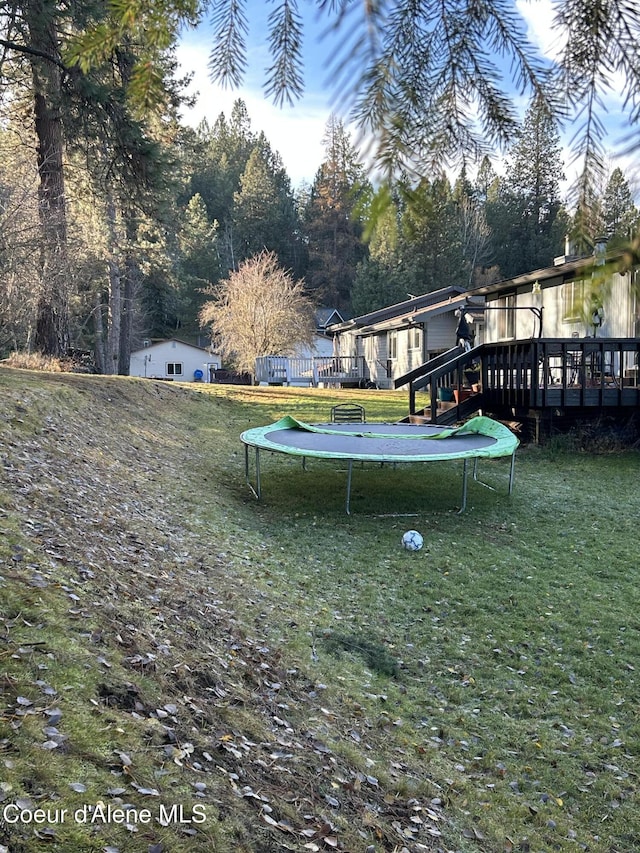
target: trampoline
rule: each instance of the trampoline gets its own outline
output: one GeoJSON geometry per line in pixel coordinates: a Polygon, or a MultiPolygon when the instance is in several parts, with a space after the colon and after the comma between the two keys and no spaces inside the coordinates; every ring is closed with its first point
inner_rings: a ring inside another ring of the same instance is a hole
{"type": "Polygon", "coordinates": [[[245,447],[245,479],[257,499],[261,497],[260,450],[302,457],[304,467],[307,457],[347,461],[346,513],[350,513],[351,487],[354,461],[371,461],[381,463],[406,463],[463,460],[461,512],[466,509],[468,484],[468,461],[474,459],[473,476],[477,481],[478,460],[484,458],[511,457],[508,492],[513,491],[515,455],[519,442],[515,435],[503,424],[483,416],[473,418],[461,427],[445,428],[440,426],[405,423],[375,423],[307,424],[289,415],[272,424],[243,431],[240,437],[245,447]],[[255,489],[250,482],[249,447],[255,448],[255,489]]]}

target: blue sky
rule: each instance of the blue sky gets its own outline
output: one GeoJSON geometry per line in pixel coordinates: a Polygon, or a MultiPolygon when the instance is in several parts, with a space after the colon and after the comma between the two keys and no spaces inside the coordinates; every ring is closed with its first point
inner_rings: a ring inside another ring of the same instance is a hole
{"type": "MultiPolygon", "coordinates": [[[[212,124],[221,111],[229,116],[234,101],[239,97],[245,101],[254,131],[263,130],[272,146],[281,156],[295,189],[303,180],[311,183],[323,159],[322,139],[326,123],[332,111],[332,88],[328,81],[327,60],[334,46],[331,37],[325,36],[326,20],[319,19],[314,0],[299,3],[305,17],[304,54],[305,95],[292,106],[277,107],[264,97],[265,69],[270,62],[267,34],[267,17],[273,6],[265,0],[248,0],[247,7],[250,31],[247,38],[248,50],[248,66],[244,82],[240,90],[224,89],[211,83],[207,67],[211,44],[211,34],[207,21],[196,30],[185,33],[177,50],[182,73],[191,72],[195,75],[191,89],[199,93],[196,106],[182,116],[187,123],[196,124],[205,116],[212,124]]],[[[551,0],[516,0],[516,6],[525,22],[530,39],[545,56],[552,59],[558,48],[557,35],[552,26],[553,14],[551,0]]],[[[620,120],[622,83],[613,79],[611,92],[607,96],[608,113],[603,121],[612,129],[607,144],[613,150],[625,132],[620,120]]],[[[615,161],[614,165],[620,165],[634,189],[640,188],[640,175],[636,165],[639,158],[628,156],[615,161]]],[[[569,127],[562,138],[566,146],[565,164],[568,184],[575,175],[578,167],[569,163],[568,143],[573,133],[569,127]]],[[[522,112],[526,109],[528,100],[525,96],[520,102],[522,112]]]]}

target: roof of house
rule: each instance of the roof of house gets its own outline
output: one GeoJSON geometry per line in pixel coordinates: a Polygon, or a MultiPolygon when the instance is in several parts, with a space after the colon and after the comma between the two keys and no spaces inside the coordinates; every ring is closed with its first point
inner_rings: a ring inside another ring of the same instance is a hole
{"type": "Polygon", "coordinates": [[[331,325],[338,323],[345,322],[345,318],[338,309],[334,308],[324,307],[316,310],[316,324],[317,328],[324,329],[331,325]]]}
{"type": "Polygon", "coordinates": [[[459,309],[464,308],[466,313],[475,314],[474,307],[468,300],[468,293],[466,292],[455,297],[418,309],[402,313],[388,319],[373,323],[366,326],[360,327],[360,332],[365,335],[369,333],[377,333],[382,331],[393,330],[427,322],[436,316],[459,309]]]}
{"type": "Polygon", "coordinates": [[[412,323],[419,323],[439,314],[461,307],[466,302],[469,292],[464,287],[453,285],[414,297],[408,300],[370,312],[332,327],[333,332],[345,331],[356,328],[365,333],[400,328],[412,323]]]}
{"type": "MultiPolygon", "coordinates": [[[[537,281],[541,284],[557,278],[560,283],[565,280],[574,278],[585,270],[591,268],[599,259],[592,255],[577,258],[573,257],[567,258],[563,256],[557,259],[554,265],[507,279],[503,279],[470,291],[468,295],[490,295],[506,291],[512,291],[521,286],[531,285],[537,281]]],[[[606,261],[616,261],[622,257],[623,252],[615,252],[607,255],[606,261]]]]}
{"type": "Polygon", "coordinates": [[[181,340],[176,338],[170,338],[168,339],[154,340],[147,345],[132,352],[132,355],[167,343],[176,343],[181,345],[181,346],[190,348],[202,353],[211,354],[211,350],[208,348],[204,348],[181,340]]]}

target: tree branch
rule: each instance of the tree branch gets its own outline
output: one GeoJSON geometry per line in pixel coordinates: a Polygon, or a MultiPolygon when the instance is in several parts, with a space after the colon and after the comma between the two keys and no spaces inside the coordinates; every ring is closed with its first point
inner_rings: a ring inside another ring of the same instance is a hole
{"type": "Polygon", "coordinates": [[[31,56],[45,59],[67,73],[68,69],[59,59],[52,55],[29,46],[20,44],[0,38],[0,45],[8,49],[31,56]]]}

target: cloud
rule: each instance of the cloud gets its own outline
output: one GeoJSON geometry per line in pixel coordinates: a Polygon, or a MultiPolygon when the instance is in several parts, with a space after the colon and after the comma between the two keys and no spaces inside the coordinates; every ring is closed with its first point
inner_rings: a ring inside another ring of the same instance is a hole
{"type": "Polygon", "coordinates": [[[553,61],[557,60],[563,48],[563,40],[558,29],[553,26],[555,10],[552,0],[517,0],[516,7],[526,26],[528,38],[532,44],[536,46],[542,56],[553,61]]]}

